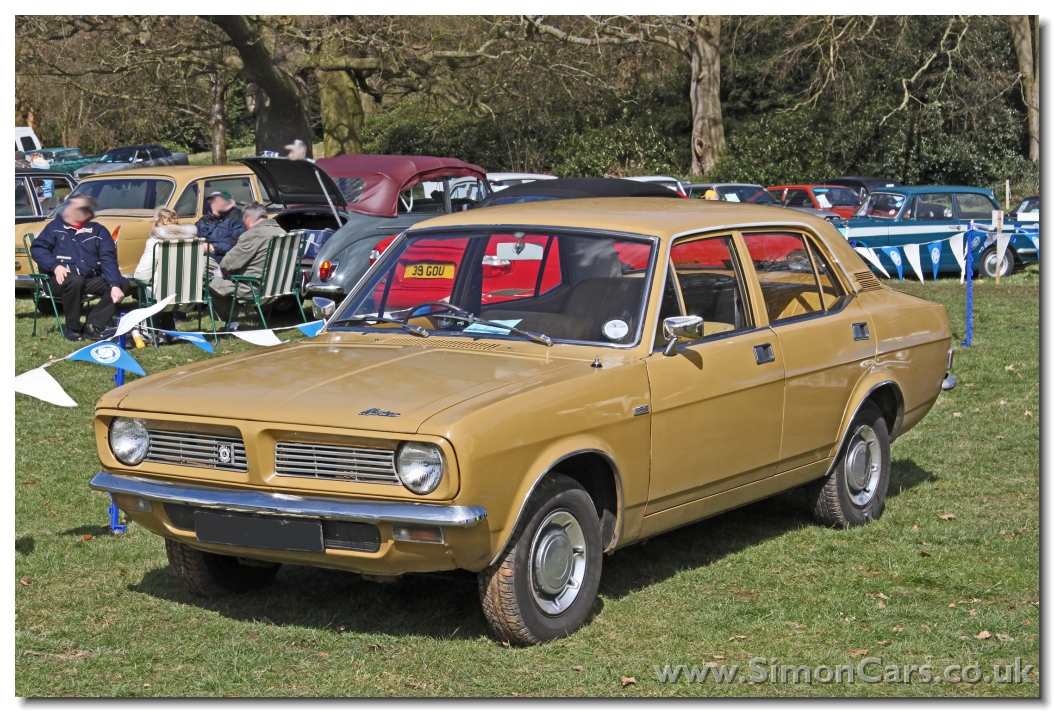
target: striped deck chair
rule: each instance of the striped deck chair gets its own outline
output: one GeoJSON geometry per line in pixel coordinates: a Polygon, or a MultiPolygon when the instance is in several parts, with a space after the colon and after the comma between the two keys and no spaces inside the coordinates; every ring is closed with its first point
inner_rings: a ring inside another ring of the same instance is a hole
{"type": "Polygon", "coordinates": [[[232,323],[236,314],[238,305],[253,303],[265,328],[269,328],[262,307],[272,305],[279,297],[291,296],[299,308],[302,318],[306,323],[306,316],[303,309],[299,279],[301,266],[300,262],[303,231],[272,236],[269,240],[263,273],[259,276],[233,274],[230,279],[235,283],[235,291],[232,297],[227,323],[232,323]],[[242,297],[240,287],[244,284],[250,288],[251,296],[242,297]]]}
{"type": "MultiPolygon", "coordinates": [[[[154,244],[153,254],[152,281],[139,284],[139,304],[145,308],[174,294],[175,299],[164,311],[170,311],[196,305],[203,307],[207,305],[213,321],[213,331],[215,340],[215,317],[208,288],[208,273],[205,252],[206,239],[200,238],[184,238],[169,240],[161,240],[154,244]]],[[[198,326],[200,331],[203,308],[198,310],[198,326]]],[[[153,327],[153,316],[149,319],[153,327]]]]}

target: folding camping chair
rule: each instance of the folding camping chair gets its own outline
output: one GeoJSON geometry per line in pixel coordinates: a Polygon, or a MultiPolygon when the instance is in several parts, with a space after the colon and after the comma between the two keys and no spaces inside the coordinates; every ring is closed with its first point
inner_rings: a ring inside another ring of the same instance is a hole
{"type": "MultiPolygon", "coordinates": [[[[63,322],[59,315],[58,305],[62,303],[61,295],[53,295],[50,284],[50,275],[39,271],[30,251],[31,244],[35,237],[32,233],[28,233],[23,236],[23,244],[31,273],[29,275],[34,281],[34,291],[33,295],[34,309],[32,336],[36,336],[37,319],[41,314],[39,305],[42,297],[46,297],[50,302],[58,327],[60,335],[65,337],[63,322]]],[[[86,294],[82,298],[82,303],[88,303],[100,297],[86,294]]]]}
{"type": "MultiPolygon", "coordinates": [[[[213,326],[213,339],[216,339],[216,319],[208,287],[209,277],[205,252],[206,239],[200,238],[182,238],[170,240],[160,240],[154,246],[150,282],[139,282],[139,304],[143,307],[148,307],[172,295],[176,298],[164,311],[172,311],[198,305],[198,327],[200,331],[204,307],[207,303],[213,326]]],[[[149,320],[152,328],[154,320],[151,316],[149,320]]]]}
{"type": "Polygon", "coordinates": [[[233,274],[230,278],[235,284],[227,325],[234,321],[238,305],[253,303],[265,328],[268,328],[262,306],[269,306],[281,297],[290,296],[294,298],[300,311],[302,319],[306,322],[299,285],[297,278],[301,268],[300,260],[303,232],[295,232],[273,236],[269,240],[263,273],[259,276],[233,274]],[[241,296],[240,286],[246,284],[251,290],[251,296],[241,296]]]}

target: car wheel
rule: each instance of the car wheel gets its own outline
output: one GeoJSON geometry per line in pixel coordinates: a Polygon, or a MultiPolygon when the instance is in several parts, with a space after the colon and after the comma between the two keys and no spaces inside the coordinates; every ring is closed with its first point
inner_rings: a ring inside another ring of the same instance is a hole
{"type": "Polygon", "coordinates": [[[177,541],[166,539],[166,553],[171,567],[180,583],[192,593],[205,597],[215,597],[231,593],[242,593],[262,588],[272,581],[280,568],[281,564],[253,560],[215,554],[198,550],[177,541]]]}
{"type": "MultiPolygon", "coordinates": [[[[985,278],[994,279],[996,276],[996,262],[997,258],[995,246],[991,246],[981,254],[980,269],[980,274],[985,278]]],[[[1007,249],[1004,254],[1004,258],[999,265],[999,275],[1001,278],[1009,275],[1013,272],[1015,264],[1015,259],[1011,250],[1007,249]]]]}
{"type": "Polygon", "coordinates": [[[881,516],[883,510],[890,477],[890,443],[887,424],[881,411],[870,401],[863,405],[851,424],[846,439],[829,474],[815,483],[810,492],[813,515],[818,522],[828,526],[845,528],[862,525],[881,516]]]}
{"type": "Polygon", "coordinates": [[[484,613],[491,628],[499,639],[518,645],[531,645],[569,635],[584,624],[592,610],[600,582],[603,549],[599,519],[593,501],[579,483],[565,475],[551,474],[545,476],[530,499],[516,531],[498,561],[479,574],[479,588],[484,613]]]}

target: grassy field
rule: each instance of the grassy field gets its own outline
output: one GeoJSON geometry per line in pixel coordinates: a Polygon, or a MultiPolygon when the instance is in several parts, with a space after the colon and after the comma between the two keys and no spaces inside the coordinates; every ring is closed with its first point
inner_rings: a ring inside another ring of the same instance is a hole
{"type": "MultiPolygon", "coordinates": [[[[977,282],[974,346],[958,351],[954,368],[961,386],[942,396],[924,422],[893,444],[890,493],[884,517],[865,527],[842,532],[818,527],[787,497],[764,501],[619,551],[607,558],[594,620],[569,639],[529,649],[507,648],[487,637],[473,576],[409,577],[390,585],[367,583],[355,575],[286,566],[270,589],[253,595],[205,601],[185,593],[168,570],[162,539],[133,525],[121,536],[105,535],[107,498],[86,488],[98,465],[90,420],[96,398],[113,386],[111,369],[67,361],[49,369],[80,406],[66,410],[16,395],[16,692],[23,696],[246,696],[250,695],[695,696],[1038,696],[1038,684],[928,682],[831,684],[718,683],[660,682],[654,666],[740,665],[739,676],[749,676],[748,659],[760,657],[792,665],[856,665],[867,656],[881,658],[884,665],[930,665],[937,676],[949,665],[978,665],[985,676],[998,664],[1039,665],[1039,276],[1035,267],[999,284],[977,282]]],[[[17,373],[74,350],[45,320],[42,336],[30,337],[30,303],[18,299],[15,346],[17,373]]],[[[935,283],[904,282],[903,289],[947,305],[957,343],[964,332],[963,289],[955,279],[935,283]]],[[[149,373],[209,356],[187,344],[134,354],[149,373]]],[[[253,346],[222,342],[225,352],[253,346]]]]}

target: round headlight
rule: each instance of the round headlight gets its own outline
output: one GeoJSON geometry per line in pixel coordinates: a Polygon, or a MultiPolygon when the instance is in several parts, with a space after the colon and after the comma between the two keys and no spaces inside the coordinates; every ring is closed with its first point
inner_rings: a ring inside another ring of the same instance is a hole
{"type": "Polygon", "coordinates": [[[137,465],[145,459],[149,448],[149,435],[143,420],[117,417],[113,420],[110,427],[109,438],[110,447],[117,460],[126,465],[137,465]]]}
{"type": "Polygon", "coordinates": [[[416,494],[424,495],[434,491],[441,481],[443,470],[443,461],[440,449],[435,445],[427,443],[411,442],[406,442],[399,447],[396,459],[396,468],[399,479],[403,485],[416,494]]]}

